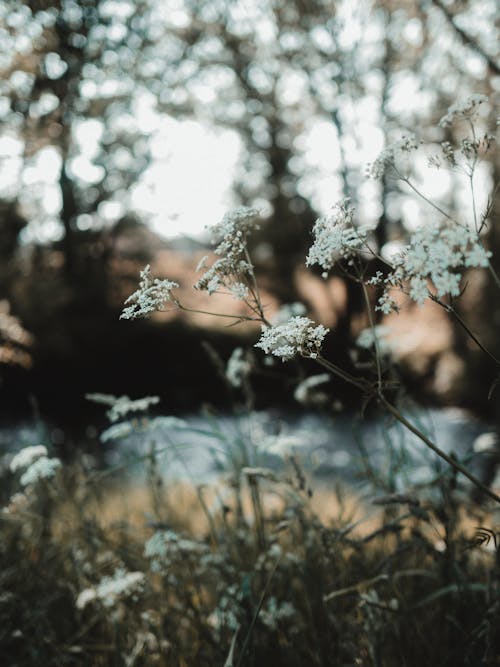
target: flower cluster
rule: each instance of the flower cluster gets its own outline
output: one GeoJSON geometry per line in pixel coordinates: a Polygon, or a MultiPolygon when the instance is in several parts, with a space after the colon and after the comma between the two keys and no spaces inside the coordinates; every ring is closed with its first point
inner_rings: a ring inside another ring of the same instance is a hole
{"type": "Polygon", "coordinates": [[[367,350],[377,347],[380,354],[387,355],[391,352],[391,346],[387,339],[391,332],[389,327],[381,325],[378,325],[374,327],[368,327],[360,332],[355,342],[357,347],[367,350]]]}
{"type": "Polygon", "coordinates": [[[314,241],[306,259],[306,266],[311,266],[317,264],[324,270],[323,277],[327,277],[327,272],[332,269],[336,260],[340,257],[346,259],[352,257],[365,245],[367,237],[371,229],[367,226],[355,227],[353,223],[354,210],[349,204],[349,199],[345,198],[337,203],[330,214],[319,218],[315,223],[313,229],[314,241]]]}
{"type": "Polygon", "coordinates": [[[206,551],[205,545],[199,543],[182,537],[172,530],[159,530],[145,543],[144,553],[145,557],[149,559],[151,563],[151,571],[159,573],[164,572],[172,563],[180,559],[184,560],[190,555],[194,555],[199,556],[202,552],[206,551]]]}
{"type": "Polygon", "coordinates": [[[179,287],[178,283],[168,280],[153,279],[150,265],[148,264],[140,273],[140,279],[139,288],[126,299],[125,304],[132,304],[123,309],[119,319],[134,319],[145,317],[151,313],[158,310],[162,310],[167,302],[172,300],[172,290],[179,287]]]}
{"type": "Polygon", "coordinates": [[[54,477],[58,468],[61,466],[61,461],[57,458],[49,458],[46,447],[39,445],[24,448],[17,454],[13,458],[10,464],[10,469],[13,473],[19,470],[25,470],[20,479],[21,486],[28,486],[34,484],[42,479],[48,479],[54,477]]]}
{"type": "MultiPolygon", "coordinates": [[[[214,226],[213,230],[215,239],[218,244],[215,250],[215,254],[221,256],[203,275],[194,286],[197,290],[206,290],[210,295],[224,287],[228,289],[236,299],[245,300],[248,295],[248,288],[243,281],[253,274],[253,265],[248,261],[247,250],[247,242],[249,234],[256,228],[259,214],[255,208],[239,207],[230,213],[226,214],[220,223],[214,226]]],[[[204,269],[205,257],[198,267],[204,269]]]]}
{"type": "Polygon", "coordinates": [[[294,393],[294,397],[297,402],[305,405],[324,402],[323,400],[327,396],[322,392],[317,393],[316,388],[321,385],[327,383],[330,379],[330,375],[327,373],[321,373],[321,374],[310,376],[299,383],[295,389],[294,393]]]}
{"type": "Polygon", "coordinates": [[[467,99],[462,102],[451,105],[448,110],[447,114],[440,119],[439,126],[444,128],[449,126],[456,120],[471,120],[477,115],[478,109],[481,104],[488,102],[488,98],[484,95],[480,94],[472,94],[467,99]]]}
{"type": "Polygon", "coordinates": [[[110,408],[106,413],[109,420],[115,422],[121,419],[131,413],[147,411],[151,405],[158,404],[160,400],[158,396],[150,396],[137,399],[130,399],[126,394],[119,397],[112,395],[96,393],[86,394],[85,399],[110,406],[110,408]]]}
{"type": "Polygon", "coordinates": [[[373,163],[368,164],[367,169],[367,176],[379,181],[390,168],[394,168],[399,172],[404,171],[408,155],[412,152],[418,149],[418,143],[414,136],[403,136],[402,138],[387,146],[380,154],[373,163]]]}
{"type": "Polygon", "coordinates": [[[395,305],[388,292],[391,287],[398,287],[408,292],[412,300],[422,304],[430,294],[429,287],[433,286],[435,296],[442,297],[446,295],[459,296],[463,268],[487,267],[491,253],[484,249],[474,231],[460,226],[422,226],[412,236],[410,244],[400,256],[393,261],[394,269],[384,281],[378,276],[370,282],[377,284],[384,283],[387,288],[378,305],[378,309],[385,313],[395,310],[395,305]]]}
{"type": "Polygon", "coordinates": [[[226,368],[225,375],[229,383],[236,388],[241,387],[244,380],[249,374],[251,371],[251,364],[246,355],[244,350],[240,347],[236,347],[231,355],[227,363],[226,368]]]}
{"type": "Polygon", "coordinates": [[[76,601],[76,608],[83,609],[91,602],[98,600],[106,607],[113,607],[121,599],[135,595],[141,592],[144,586],[145,576],[143,572],[128,572],[122,568],[118,568],[112,576],[104,577],[96,587],[88,588],[80,592],[76,601]]]}
{"type": "Polygon", "coordinates": [[[261,348],[266,354],[271,354],[285,361],[289,360],[298,355],[311,358],[317,358],[324,338],[329,330],[322,325],[317,325],[307,317],[296,316],[291,318],[287,323],[270,327],[263,326],[261,336],[255,347],[261,348]]]}

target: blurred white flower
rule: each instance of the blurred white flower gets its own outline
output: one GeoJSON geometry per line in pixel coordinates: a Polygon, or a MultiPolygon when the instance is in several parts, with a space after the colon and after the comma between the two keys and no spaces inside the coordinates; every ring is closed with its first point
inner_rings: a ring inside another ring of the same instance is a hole
{"type": "Polygon", "coordinates": [[[149,396],[137,399],[131,399],[126,395],[118,397],[113,395],[97,393],[90,393],[85,395],[85,399],[95,402],[111,406],[106,414],[110,421],[115,422],[129,414],[135,412],[144,412],[148,410],[151,405],[159,404],[160,398],[157,396],[149,396]]]}
{"type": "Polygon", "coordinates": [[[302,404],[321,403],[326,396],[324,393],[314,391],[318,386],[324,384],[330,380],[330,375],[327,373],[320,374],[311,376],[300,382],[295,389],[294,394],[295,400],[302,404]]]}
{"type": "Polygon", "coordinates": [[[43,455],[31,464],[20,478],[20,482],[22,486],[27,486],[35,483],[42,479],[48,479],[54,477],[57,471],[61,466],[61,461],[56,458],[49,458],[43,455]]]}
{"type": "Polygon", "coordinates": [[[84,609],[91,602],[97,599],[106,607],[113,607],[120,600],[124,598],[142,592],[145,579],[144,573],[139,571],[133,572],[128,572],[122,568],[118,568],[112,576],[104,577],[97,586],[83,590],[78,596],[76,602],[77,609],[84,609]]]}
{"type": "Polygon", "coordinates": [[[236,388],[241,387],[243,380],[248,376],[251,371],[251,363],[247,358],[244,350],[240,347],[236,347],[227,362],[225,374],[227,379],[232,386],[236,388]]]}
{"type": "Polygon", "coordinates": [[[450,106],[446,115],[441,118],[439,122],[439,126],[444,127],[448,127],[456,120],[471,119],[476,116],[479,106],[484,103],[488,102],[488,97],[481,94],[472,94],[463,101],[450,106]]]}
{"type": "Polygon", "coordinates": [[[408,157],[410,153],[418,149],[418,143],[414,136],[404,136],[398,140],[388,145],[379,155],[374,162],[367,166],[367,175],[376,180],[380,180],[389,169],[394,168],[401,172],[406,170],[408,163],[408,157]]]}
{"type": "Polygon", "coordinates": [[[22,450],[15,455],[10,463],[10,469],[12,472],[29,467],[36,460],[41,457],[46,457],[48,453],[46,447],[42,445],[24,447],[22,450]]]}

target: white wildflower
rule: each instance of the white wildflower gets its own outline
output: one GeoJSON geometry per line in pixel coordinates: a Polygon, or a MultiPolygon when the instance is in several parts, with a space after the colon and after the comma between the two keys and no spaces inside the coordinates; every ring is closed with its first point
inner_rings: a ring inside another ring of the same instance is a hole
{"type": "Polygon", "coordinates": [[[420,276],[413,276],[409,282],[410,289],[409,294],[412,300],[421,305],[425,302],[429,295],[428,284],[426,279],[420,276]]]}
{"type": "MultiPolygon", "coordinates": [[[[256,228],[259,214],[256,209],[241,207],[225,215],[221,222],[213,227],[214,238],[218,244],[214,253],[221,256],[205,273],[194,286],[197,290],[206,290],[211,295],[223,287],[230,290],[237,299],[245,299],[249,293],[242,279],[253,274],[253,265],[248,261],[247,250],[247,242],[249,234],[256,228]]],[[[205,260],[199,264],[199,268],[205,268],[205,260]]]]}
{"type": "Polygon", "coordinates": [[[371,230],[368,226],[355,227],[353,222],[354,210],[349,204],[349,199],[347,198],[338,202],[333,208],[331,213],[318,219],[315,223],[313,229],[314,241],[306,259],[306,266],[319,265],[324,271],[323,277],[326,278],[327,272],[332,269],[337,258],[349,258],[355,255],[365,245],[367,237],[371,230]]]}
{"type": "Polygon", "coordinates": [[[33,462],[42,457],[46,457],[48,453],[46,447],[42,445],[37,445],[24,448],[14,456],[10,463],[10,469],[13,473],[20,469],[24,469],[30,466],[33,462]]]}
{"type": "Polygon", "coordinates": [[[96,590],[93,588],[89,588],[80,592],[78,596],[76,601],[76,605],[77,609],[84,609],[87,605],[89,603],[96,599],[97,595],[96,594],[96,590]]]}
{"type": "Polygon", "coordinates": [[[440,119],[439,124],[440,127],[448,127],[456,120],[462,120],[466,119],[470,120],[476,116],[479,106],[484,103],[488,102],[488,98],[484,95],[480,94],[471,94],[465,101],[453,104],[449,108],[447,114],[440,119]]]}
{"type": "Polygon", "coordinates": [[[174,561],[179,559],[184,560],[190,554],[194,554],[198,557],[200,553],[206,550],[205,545],[196,542],[182,537],[173,531],[169,530],[159,530],[145,543],[144,554],[151,562],[151,570],[154,572],[162,572],[174,561]]]}
{"type": "Polygon", "coordinates": [[[493,432],[485,432],[480,435],[474,440],[473,447],[473,451],[478,454],[482,453],[497,454],[499,447],[499,437],[497,433],[493,432]]]}
{"type": "Polygon", "coordinates": [[[140,272],[140,279],[139,288],[125,300],[125,304],[133,304],[123,309],[120,319],[134,319],[146,316],[155,311],[161,311],[167,302],[172,300],[172,290],[179,287],[178,283],[168,280],[153,279],[150,265],[148,265],[140,272]]]}
{"type": "Polygon", "coordinates": [[[251,371],[252,366],[245,354],[245,351],[240,347],[236,347],[230,357],[226,366],[225,376],[231,385],[236,388],[241,387],[244,379],[248,376],[251,371]]]}
{"type": "Polygon", "coordinates": [[[398,312],[398,307],[396,302],[387,289],[380,298],[376,307],[376,310],[378,310],[384,314],[387,315],[393,312],[398,312]]]}
{"type": "Polygon", "coordinates": [[[61,461],[57,458],[50,458],[43,456],[36,460],[31,464],[20,478],[20,482],[22,486],[27,486],[35,483],[42,479],[48,479],[54,477],[57,471],[61,466],[61,461]]]}
{"type": "Polygon", "coordinates": [[[230,291],[233,296],[236,300],[240,300],[244,301],[248,297],[249,291],[248,287],[242,283],[238,282],[230,286],[230,291]]]}
{"type": "MultiPolygon", "coordinates": [[[[385,280],[386,287],[396,286],[402,289],[408,288],[410,297],[421,305],[431,293],[438,297],[449,295],[459,296],[463,269],[470,267],[487,267],[491,253],[483,248],[477,235],[473,230],[455,225],[447,226],[424,226],[417,230],[411,237],[409,246],[398,257],[393,259],[394,269],[385,280]]],[[[377,307],[384,312],[390,312],[387,290],[377,307]]]]}
{"type": "Polygon", "coordinates": [[[26,509],[29,503],[29,498],[23,493],[14,493],[9,500],[8,505],[2,508],[2,512],[5,514],[12,515],[18,514],[26,509]]]}
{"type": "Polygon", "coordinates": [[[100,439],[102,443],[105,443],[112,440],[118,440],[123,439],[127,437],[133,432],[133,428],[131,422],[123,422],[114,424],[109,427],[100,434],[100,439]]]}
{"type": "Polygon", "coordinates": [[[378,350],[380,354],[389,354],[391,350],[391,347],[387,340],[387,337],[391,331],[389,327],[382,325],[377,325],[374,327],[368,327],[360,332],[355,342],[358,347],[368,350],[375,347],[375,342],[377,342],[378,350]]]}
{"type": "Polygon", "coordinates": [[[113,422],[117,421],[132,412],[144,412],[148,410],[150,406],[159,403],[160,399],[158,396],[150,396],[137,399],[130,399],[126,394],[119,397],[112,395],[96,393],[86,394],[85,398],[94,402],[101,403],[112,407],[107,412],[107,417],[113,422]]]}
{"type": "Polygon", "coordinates": [[[295,389],[294,393],[294,397],[296,401],[302,404],[309,404],[313,402],[322,402],[322,400],[325,395],[322,393],[319,394],[314,391],[318,386],[324,384],[330,380],[330,375],[327,373],[323,373],[308,377],[299,383],[295,389]]]}
{"type": "Polygon", "coordinates": [[[278,602],[276,598],[272,595],[268,600],[265,606],[260,613],[260,619],[262,623],[272,630],[276,631],[280,622],[290,623],[291,619],[297,615],[297,611],[291,603],[287,601],[278,602]]]}
{"type": "Polygon", "coordinates": [[[270,327],[263,326],[261,336],[255,347],[261,348],[265,353],[280,357],[283,361],[287,361],[298,354],[305,357],[316,358],[320,350],[324,338],[329,330],[322,325],[316,325],[310,318],[297,316],[290,319],[287,323],[270,327]]]}
{"type": "Polygon", "coordinates": [[[259,439],[257,446],[257,450],[280,457],[284,457],[288,456],[303,446],[304,442],[299,436],[288,433],[280,433],[276,435],[266,435],[259,439]]]}
{"type": "Polygon", "coordinates": [[[113,607],[121,599],[140,593],[143,589],[145,578],[144,573],[139,571],[133,572],[128,572],[122,568],[118,568],[112,576],[104,577],[96,587],[86,589],[80,593],[76,601],[77,608],[82,609],[90,602],[98,599],[105,607],[113,607]]]}
{"type": "Polygon", "coordinates": [[[403,136],[403,137],[387,146],[379,155],[375,161],[367,166],[367,175],[376,180],[380,180],[389,169],[393,168],[400,172],[405,170],[407,166],[408,156],[411,152],[418,149],[418,143],[414,136],[403,136]]]}
{"type": "Polygon", "coordinates": [[[289,321],[292,317],[305,315],[307,311],[305,305],[299,302],[295,302],[288,304],[283,304],[271,319],[271,323],[274,325],[284,324],[289,321]]]}

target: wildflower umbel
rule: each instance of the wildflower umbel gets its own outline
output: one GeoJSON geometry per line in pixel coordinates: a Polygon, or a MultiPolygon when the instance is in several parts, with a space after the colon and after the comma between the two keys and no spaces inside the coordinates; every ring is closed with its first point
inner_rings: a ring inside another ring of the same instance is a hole
{"type": "Polygon", "coordinates": [[[151,313],[158,310],[163,310],[166,303],[172,300],[172,290],[179,287],[178,283],[168,280],[162,280],[152,277],[151,268],[149,264],[140,272],[140,279],[139,288],[125,300],[125,304],[131,304],[123,309],[120,319],[135,319],[148,316],[151,313]]]}
{"type": "Polygon", "coordinates": [[[61,467],[61,461],[57,458],[49,458],[47,449],[44,445],[28,446],[15,455],[10,464],[10,471],[15,472],[25,470],[20,479],[21,486],[28,486],[34,484],[39,480],[52,478],[56,473],[57,469],[61,467]]]}
{"type": "Polygon", "coordinates": [[[287,323],[270,327],[264,326],[259,340],[255,345],[266,353],[279,357],[284,361],[290,360],[297,355],[312,358],[317,358],[321,348],[322,342],[329,330],[322,325],[316,325],[310,318],[297,316],[290,319],[287,323]]]}
{"type": "Polygon", "coordinates": [[[345,198],[337,203],[330,214],[319,218],[315,223],[313,229],[314,241],[306,259],[306,266],[319,265],[324,271],[323,277],[327,277],[327,272],[332,269],[338,257],[347,259],[355,255],[366,243],[370,228],[366,226],[356,228],[353,223],[354,210],[349,203],[349,199],[345,198]]]}
{"type": "Polygon", "coordinates": [[[407,158],[410,153],[418,149],[418,145],[417,140],[412,136],[402,136],[402,138],[388,145],[379,155],[374,162],[368,165],[367,170],[367,174],[371,179],[380,180],[388,170],[392,168],[399,172],[404,171],[406,167],[407,158]]]}
{"type": "Polygon", "coordinates": [[[488,98],[484,95],[480,94],[472,94],[463,101],[450,106],[446,115],[441,118],[439,122],[439,126],[444,127],[448,127],[456,120],[472,120],[477,114],[479,106],[484,103],[488,102],[488,98]]]}
{"type": "Polygon", "coordinates": [[[391,287],[397,287],[408,292],[411,299],[421,304],[432,294],[440,298],[446,295],[459,296],[463,269],[470,268],[487,267],[491,253],[482,247],[476,232],[461,226],[436,226],[431,225],[421,227],[412,236],[410,244],[400,256],[393,260],[394,269],[385,280],[386,291],[379,302],[378,309],[386,313],[395,309],[388,291],[391,287]]]}
{"type": "MultiPolygon", "coordinates": [[[[248,261],[247,246],[247,238],[256,227],[260,215],[256,209],[244,207],[239,207],[230,213],[226,214],[220,223],[214,226],[213,231],[215,240],[218,244],[215,250],[215,254],[221,256],[203,275],[194,286],[197,290],[205,290],[212,294],[223,288],[227,288],[236,299],[245,300],[248,294],[248,288],[244,281],[253,274],[253,265],[248,261]]],[[[199,267],[204,268],[204,260],[199,267]]]]}
{"type": "Polygon", "coordinates": [[[123,568],[118,568],[112,576],[104,577],[96,587],[86,589],[80,592],[76,601],[76,608],[83,609],[91,602],[98,600],[106,607],[113,607],[124,598],[136,595],[142,592],[145,581],[145,577],[144,573],[139,571],[133,572],[128,572],[123,568]]]}

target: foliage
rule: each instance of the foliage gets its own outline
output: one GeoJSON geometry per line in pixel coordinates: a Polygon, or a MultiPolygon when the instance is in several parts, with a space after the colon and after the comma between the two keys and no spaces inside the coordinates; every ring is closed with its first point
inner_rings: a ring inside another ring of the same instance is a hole
{"type": "MultiPolygon", "coordinates": [[[[242,468],[223,484],[195,488],[174,484],[165,487],[151,476],[149,490],[125,486],[123,477],[113,478],[83,461],[57,470],[54,477],[37,479],[10,497],[0,517],[2,582],[0,643],[3,662],[20,665],[255,665],[351,665],[493,664],[500,654],[497,629],[499,569],[495,530],[488,527],[491,518],[477,506],[468,506],[456,492],[454,475],[444,475],[431,497],[421,491],[378,495],[373,489],[364,500],[345,490],[313,489],[293,457],[281,473],[263,468],[242,468]]],[[[40,448],[32,447],[23,457],[27,465],[40,448]]],[[[12,491],[18,486],[11,476],[12,491]]]]}

